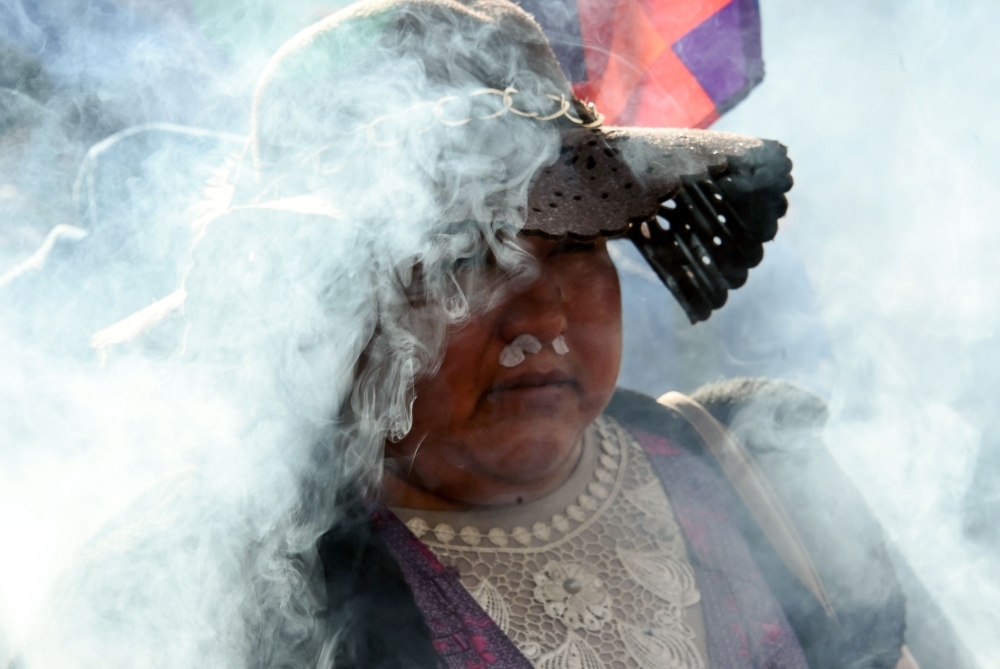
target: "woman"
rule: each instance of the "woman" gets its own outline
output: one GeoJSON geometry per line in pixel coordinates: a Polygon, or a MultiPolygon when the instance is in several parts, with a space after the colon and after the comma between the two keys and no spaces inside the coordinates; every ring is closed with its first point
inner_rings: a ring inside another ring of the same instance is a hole
{"type": "Polygon", "coordinates": [[[777,143],[709,132],[604,128],[598,110],[576,99],[537,24],[507,1],[395,0],[356,4],[296,36],[273,58],[257,88],[251,146],[236,175],[229,211],[205,227],[183,290],[166,302],[184,305],[186,356],[222,368],[257,422],[248,442],[291,442],[290,434],[308,435],[305,455],[287,460],[301,482],[278,541],[258,541],[274,560],[251,559],[255,595],[243,606],[250,664],[355,667],[871,667],[906,666],[903,601],[877,527],[859,497],[817,441],[825,409],[818,400],[791,387],[760,381],[732,382],[684,397],[649,398],[615,389],[622,348],[619,286],[605,240],[624,235],[634,241],[694,321],[705,319],[744,281],[784,212],[791,164],[777,143]],[[298,556],[292,570],[272,566],[290,553],[298,556]],[[728,437],[719,420],[741,437],[746,448],[728,437]]]}

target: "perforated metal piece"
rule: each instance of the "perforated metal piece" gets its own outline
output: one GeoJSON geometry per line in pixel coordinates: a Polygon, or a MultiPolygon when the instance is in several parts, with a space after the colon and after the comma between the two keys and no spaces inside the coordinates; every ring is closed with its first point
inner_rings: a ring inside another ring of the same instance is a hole
{"type": "MultiPolygon", "coordinates": [[[[656,213],[645,220],[631,226],[627,234],[683,308],[692,323],[708,319],[714,309],[721,308],[727,301],[728,291],[742,286],[747,279],[749,269],[759,264],[763,257],[763,243],[772,239],[777,230],[777,218],[754,218],[745,199],[741,200],[738,195],[724,194],[727,177],[716,181],[709,179],[683,184],[674,195],[662,201],[656,213]]],[[[779,211],[784,212],[783,201],[779,211]]]]}

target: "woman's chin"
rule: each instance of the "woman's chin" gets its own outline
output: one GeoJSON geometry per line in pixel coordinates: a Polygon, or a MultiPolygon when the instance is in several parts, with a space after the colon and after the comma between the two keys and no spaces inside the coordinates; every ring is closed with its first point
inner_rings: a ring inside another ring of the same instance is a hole
{"type": "Polygon", "coordinates": [[[546,488],[545,481],[560,480],[572,471],[578,458],[580,437],[585,424],[576,429],[557,418],[549,419],[539,417],[534,420],[524,419],[513,425],[505,425],[501,432],[485,437],[494,447],[488,451],[482,452],[478,458],[477,469],[493,479],[526,486],[540,485],[546,488]]]}

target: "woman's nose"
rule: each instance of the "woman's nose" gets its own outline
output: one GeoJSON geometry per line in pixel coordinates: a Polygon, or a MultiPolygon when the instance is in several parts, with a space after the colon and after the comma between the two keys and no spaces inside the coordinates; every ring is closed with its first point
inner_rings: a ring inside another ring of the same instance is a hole
{"type": "Polygon", "coordinates": [[[502,308],[503,312],[499,322],[499,335],[506,344],[521,334],[530,334],[536,336],[544,345],[550,342],[566,330],[567,320],[562,291],[552,275],[543,269],[541,276],[525,291],[512,296],[502,308]]]}

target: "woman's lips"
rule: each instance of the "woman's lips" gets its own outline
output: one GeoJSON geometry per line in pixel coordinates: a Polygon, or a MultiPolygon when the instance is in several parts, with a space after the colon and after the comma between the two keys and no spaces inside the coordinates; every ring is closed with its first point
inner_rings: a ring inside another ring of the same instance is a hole
{"type": "Polygon", "coordinates": [[[570,375],[562,371],[554,370],[547,372],[526,372],[495,384],[486,392],[489,396],[520,391],[527,391],[564,388],[578,390],[578,382],[570,375]]]}

